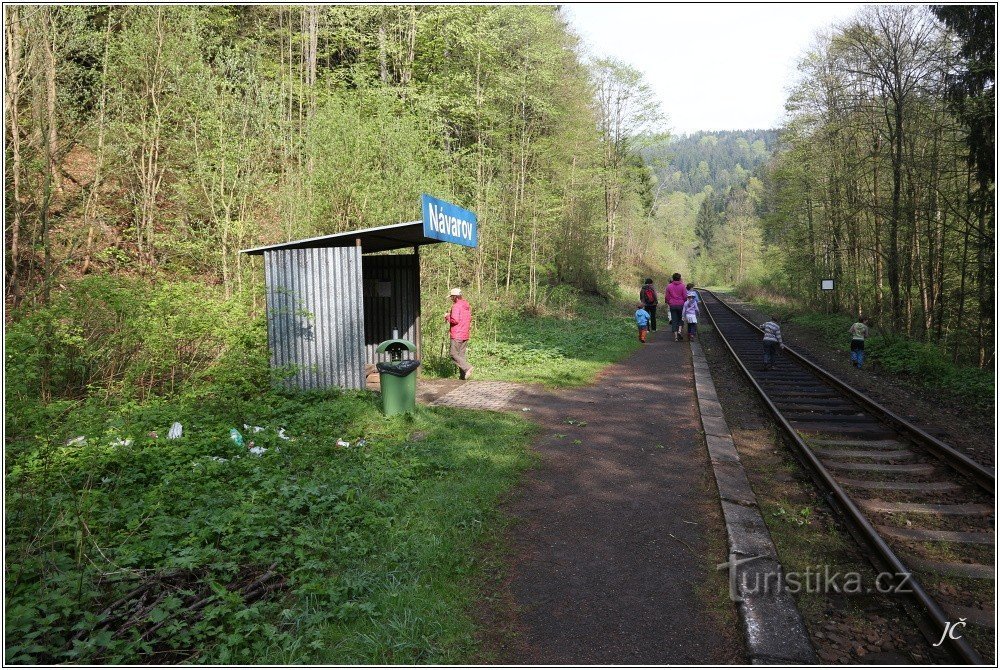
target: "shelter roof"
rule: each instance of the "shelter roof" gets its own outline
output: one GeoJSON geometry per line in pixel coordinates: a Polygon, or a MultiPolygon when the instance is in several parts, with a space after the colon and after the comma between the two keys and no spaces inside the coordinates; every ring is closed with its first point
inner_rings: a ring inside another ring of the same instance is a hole
{"type": "Polygon", "coordinates": [[[291,249],[321,248],[354,246],[359,239],[363,254],[438,243],[442,241],[424,236],[422,220],[408,222],[292,241],[272,245],[240,250],[249,255],[263,255],[264,252],[291,249]]]}

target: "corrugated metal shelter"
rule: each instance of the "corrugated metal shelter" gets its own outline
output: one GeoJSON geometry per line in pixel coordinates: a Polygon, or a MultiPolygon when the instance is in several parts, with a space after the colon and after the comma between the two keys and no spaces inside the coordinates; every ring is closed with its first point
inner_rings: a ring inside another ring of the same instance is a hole
{"type": "Polygon", "coordinates": [[[388,355],[375,353],[381,341],[398,337],[415,342],[420,357],[421,344],[420,335],[419,246],[441,242],[424,236],[422,220],[248,249],[240,253],[264,256],[267,309],[267,326],[272,368],[288,370],[287,385],[303,389],[336,387],[365,389],[365,365],[388,359],[388,355]],[[373,254],[412,247],[411,254],[373,254]]]}

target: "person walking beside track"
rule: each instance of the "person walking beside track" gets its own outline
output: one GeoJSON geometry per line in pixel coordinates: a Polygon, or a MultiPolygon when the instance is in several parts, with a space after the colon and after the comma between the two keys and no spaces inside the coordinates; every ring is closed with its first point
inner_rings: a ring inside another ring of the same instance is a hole
{"type": "Polygon", "coordinates": [[[680,331],[682,319],[682,309],[687,297],[687,289],[681,278],[681,273],[673,273],[672,280],[665,290],[665,301],[669,307],[671,322],[671,328],[675,341],[681,341],[683,338],[680,331]]]}
{"type": "Polygon", "coordinates": [[[852,364],[861,370],[864,360],[864,348],[865,340],[869,335],[868,318],[862,317],[855,323],[854,323],[848,331],[852,337],[851,344],[851,356],[852,364]]]}
{"type": "Polygon", "coordinates": [[[784,348],[780,326],[777,322],[777,317],[772,315],[771,319],[760,326],[763,331],[763,348],[764,370],[770,370],[774,367],[779,349],[783,350],[784,348]]]}
{"type": "Polygon", "coordinates": [[[450,324],[450,356],[460,370],[460,379],[466,380],[470,379],[473,368],[468,362],[466,358],[468,341],[470,336],[471,318],[471,308],[469,304],[462,296],[461,289],[455,288],[450,291],[452,306],[449,312],[445,314],[445,320],[450,324]]]}
{"type": "Polygon", "coordinates": [[[649,331],[656,331],[656,310],[658,302],[657,294],[651,278],[647,278],[643,286],[640,290],[639,298],[645,310],[649,315],[650,318],[649,331]]]}

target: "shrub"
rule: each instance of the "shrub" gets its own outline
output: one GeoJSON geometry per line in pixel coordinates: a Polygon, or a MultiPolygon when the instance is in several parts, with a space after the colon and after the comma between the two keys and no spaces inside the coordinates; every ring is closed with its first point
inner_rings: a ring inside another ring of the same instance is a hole
{"type": "Polygon", "coordinates": [[[901,336],[890,334],[880,334],[871,338],[865,347],[873,360],[889,371],[914,377],[928,388],[941,390],[978,405],[989,406],[995,394],[995,379],[990,371],[968,366],[960,366],[953,363],[941,349],[929,343],[917,342],[901,336]]]}
{"type": "Polygon", "coordinates": [[[855,320],[843,314],[807,313],[795,315],[791,318],[792,322],[813,329],[823,339],[824,343],[838,350],[848,351],[850,346],[848,331],[855,320]]]}
{"type": "MultiPolygon", "coordinates": [[[[892,373],[908,376],[926,388],[941,390],[947,394],[981,406],[988,406],[994,395],[995,381],[990,371],[968,366],[955,365],[942,349],[930,343],[916,341],[897,334],[876,331],[866,342],[866,354],[869,361],[892,373]]],[[[849,351],[850,341],[847,332],[854,319],[841,314],[806,313],[792,317],[793,322],[810,328],[822,338],[825,344],[836,350],[845,352],[849,351]]]]}
{"type": "Polygon", "coordinates": [[[155,396],[170,396],[206,380],[232,384],[236,390],[266,383],[267,362],[264,318],[247,319],[248,307],[237,299],[225,299],[220,290],[193,282],[150,283],[135,279],[90,275],[55,295],[51,303],[30,313],[18,314],[5,333],[8,408],[7,429],[15,433],[39,431],[61,412],[89,396],[140,401],[155,396]]]}

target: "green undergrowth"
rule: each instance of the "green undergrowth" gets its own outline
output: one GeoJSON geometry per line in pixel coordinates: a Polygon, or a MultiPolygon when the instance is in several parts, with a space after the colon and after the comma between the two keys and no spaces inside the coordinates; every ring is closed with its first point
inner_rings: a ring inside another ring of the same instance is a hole
{"type": "Polygon", "coordinates": [[[526,447],[533,429],[517,416],[423,407],[414,415],[387,419],[380,414],[377,397],[367,392],[261,393],[246,399],[204,390],[182,399],[81,404],[43,437],[23,437],[6,448],[6,663],[206,663],[235,664],[460,663],[475,657],[473,610],[483,578],[485,545],[500,553],[498,500],[531,462],[526,447]],[[174,420],[184,425],[180,439],[165,439],[174,420]],[[241,447],[229,438],[235,426],[249,443],[241,447]],[[254,456],[249,441],[267,450],[254,456]]]}
{"type": "MultiPolygon", "coordinates": [[[[635,306],[622,297],[610,299],[567,293],[563,300],[550,303],[551,307],[530,309],[498,304],[474,305],[474,326],[469,345],[469,362],[473,366],[475,379],[544,384],[552,389],[588,385],[604,367],[626,357],[639,346],[634,318],[635,306]]],[[[455,368],[449,361],[443,360],[426,368],[432,375],[445,376],[455,375],[455,368]]]]}
{"type": "MultiPolygon", "coordinates": [[[[918,385],[985,408],[992,405],[995,393],[995,380],[992,370],[954,364],[945,352],[932,344],[918,341],[871,327],[872,334],[865,342],[865,365],[874,365],[890,373],[901,376],[918,385]]],[[[758,309],[779,314],[793,323],[807,329],[831,349],[842,352],[847,359],[850,352],[850,337],[848,330],[855,321],[851,316],[804,311],[785,303],[779,304],[760,298],[754,298],[751,302],[758,309]]]]}
{"type": "MultiPolygon", "coordinates": [[[[474,609],[489,595],[503,556],[501,496],[514,486],[532,458],[527,448],[535,429],[517,416],[422,406],[413,416],[385,419],[377,396],[366,392],[289,393],[272,390],[263,313],[253,314],[247,297],[226,298],[218,288],[199,284],[94,276],[72,283],[43,308],[17,315],[7,329],[5,662],[20,664],[88,663],[345,664],[463,663],[479,658],[474,609]],[[237,428],[259,453],[229,438],[237,428]],[[180,439],[166,439],[173,422],[184,426],[180,439]]],[[[638,345],[628,302],[581,295],[559,288],[533,309],[479,304],[471,356],[478,377],[566,385],[588,383],[604,365],[624,357],[638,345]]],[[[425,318],[425,362],[430,371],[446,367],[434,358],[435,322],[425,318]]]]}

